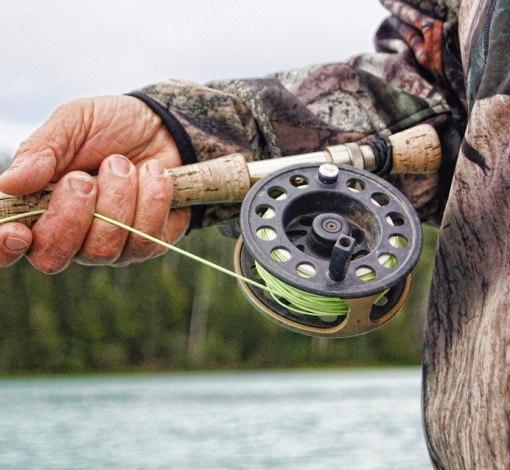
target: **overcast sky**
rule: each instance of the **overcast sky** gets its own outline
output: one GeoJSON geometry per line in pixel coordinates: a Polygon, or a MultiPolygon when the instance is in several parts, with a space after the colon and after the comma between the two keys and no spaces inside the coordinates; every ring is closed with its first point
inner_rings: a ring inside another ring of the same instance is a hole
{"type": "Polygon", "coordinates": [[[0,0],[0,148],[12,150],[60,104],[74,98],[106,94],[118,94],[169,77],[184,78],[202,83],[216,78],[257,77],[291,67],[342,60],[354,54],[373,51],[372,39],[377,26],[387,14],[376,0],[321,0],[315,1],[293,0],[147,0],[143,1],[125,0],[26,0],[20,1],[0,0]]]}

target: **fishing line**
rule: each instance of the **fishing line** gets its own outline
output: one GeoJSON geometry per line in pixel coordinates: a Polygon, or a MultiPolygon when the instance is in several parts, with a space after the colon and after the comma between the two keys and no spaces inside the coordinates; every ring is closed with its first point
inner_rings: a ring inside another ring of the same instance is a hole
{"type": "MultiPolygon", "coordinates": [[[[324,317],[339,316],[344,316],[348,314],[350,310],[349,305],[345,301],[338,297],[331,297],[323,296],[307,292],[296,288],[285,283],[274,276],[266,270],[255,260],[255,266],[258,273],[270,289],[271,297],[279,304],[294,313],[324,317]],[[279,299],[284,299],[286,303],[283,302],[279,299]]],[[[288,251],[283,249],[276,249],[271,252],[271,256],[278,261],[283,262],[287,261],[290,255],[288,251]]],[[[396,258],[386,255],[381,258],[381,265],[388,268],[395,268],[398,262],[396,258]]],[[[309,265],[298,266],[297,272],[303,277],[310,277],[315,274],[309,265]]],[[[369,282],[375,278],[375,273],[369,269],[359,273],[360,279],[369,282]]],[[[273,231],[263,228],[258,231],[259,238],[263,240],[270,240],[273,236],[273,231]]],[[[269,219],[275,216],[275,210],[267,208],[261,215],[262,218],[269,219]]],[[[389,289],[385,289],[373,303],[381,304],[389,289]]]]}
{"type": "MultiPolygon", "coordinates": [[[[254,264],[259,275],[270,289],[270,295],[277,303],[294,313],[307,315],[322,316],[326,317],[331,316],[343,316],[348,314],[350,310],[349,304],[337,297],[328,297],[306,292],[291,286],[278,279],[261,266],[256,260],[254,264]],[[285,299],[285,303],[279,299],[285,299]]],[[[284,262],[289,259],[289,253],[287,250],[277,249],[271,252],[271,256],[278,261],[284,262]]],[[[263,228],[258,231],[258,235],[261,240],[270,240],[273,236],[273,231],[263,228]]],[[[303,277],[309,277],[315,273],[307,272],[308,266],[306,265],[298,268],[298,273],[303,277]]],[[[261,215],[262,218],[269,219],[275,216],[275,212],[273,209],[267,208],[261,215]]],[[[285,199],[283,195],[277,198],[277,200],[285,199]]]]}
{"type": "MultiPolygon", "coordinates": [[[[245,277],[237,273],[177,247],[116,220],[95,212],[94,217],[133,233],[168,249],[237,279],[241,280],[267,292],[277,303],[296,314],[329,317],[344,316],[349,313],[351,307],[344,301],[337,297],[327,297],[307,292],[293,287],[278,279],[262,267],[259,263],[255,262],[256,269],[264,284],[245,277]]],[[[0,219],[0,224],[40,215],[47,210],[43,209],[24,213],[0,219]]],[[[278,257],[283,261],[285,257],[284,250],[276,250],[273,256],[278,257]]],[[[373,273],[367,273],[364,278],[368,282],[373,273]]],[[[392,262],[391,258],[384,265],[391,268],[392,262]]],[[[310,275],[305,270],[300,274],[304,277],[310,275]]],[[[261,237],[270,237],[269,232],[261,234],[261,237]]],[[[384,296],[386,292],[383,292],[380,297],[384,296]]]]}
{"type": "Polygon", "coordinates": [[[344,315],[348,314],[350,309],[347,303],[341,299],[336,297],[327,297],[303,291],[284,283],[271,274],[266,270],[257,262],[255,262],[256,269],[260,276],[270,289],[270,293],[273,299],[282,306],[294,313],[306,315],[311,315],[325,317],[344,315]],[[286,302],[279,300],[283,298],[286,302]]]}
{"type": "MultiPolygon", "coordinates": [[[[120,222],[98,213],[94,213],[94,217],[116,226],[117,226],[142,237],[179,254],[187,257],[226,274],[255,286],[266,291],[270,291],[270,289],[266,286],[220,266],[200,257],[161,240],[120,222]]],[[[47,210],[43,209],[23,213],[0,219],[0,224],[2,224],[34,216],[39,216],[47,210]]]]}
{"type": "MultiPolygon", "coordinates": [[[[288,285],[274,277],[256,262],[257,271],[265,284],[257,282],[177,247],[120,222],[98,213],[94,213],[94,217],[133,233],[168,249],[212,268],[264,290],[277,302],[295,313],[300,314],[320,316],[330,316],[347,315],[349,311],[349,305],[337,297],[325,297],[303,291],[288,285]]],[[[24,218],[41,215],[46,210],[36,210],[0,219],[0,224],[14,221],[24,218]]]]}

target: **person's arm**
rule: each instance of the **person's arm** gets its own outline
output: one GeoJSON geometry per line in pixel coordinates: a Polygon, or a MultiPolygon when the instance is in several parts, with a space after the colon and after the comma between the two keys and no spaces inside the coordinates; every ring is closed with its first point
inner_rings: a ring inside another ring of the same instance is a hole
{"type": "MultiPolygon", "coordinates": [[[[342,63],[325,64],[289,70],[259,79],[241,79],[211,82],[205,86],[181,80],[169,80],[145,87],[132,93],[153,108],[178,132],[174,134],[178,146],[189,161],[205,160],[236,152],[243,153],[248,160],[266,159],[319,150],[332,144],[363,140],[379,134],[388,135],[424,122],[433,124],[442,138],[444,163],[440,173],[441,184],[437,175],[392,177],[391,181],[406,193],[424,219],[437,218],[444,205],[464,124],[462,73],[458,60],[445,56],[452,48],[455,34],[454,19],[450,21],[446,12],[431,11],[436,17],[428,16],[399,2],[387,2],[395,15],[383,23],[376,36],[377,53],[356,56],[342,63]]],[[[215,224],[235,224],[239,207],[234,205],[194,207],[191,227],[195,228],[215,224]]]]}

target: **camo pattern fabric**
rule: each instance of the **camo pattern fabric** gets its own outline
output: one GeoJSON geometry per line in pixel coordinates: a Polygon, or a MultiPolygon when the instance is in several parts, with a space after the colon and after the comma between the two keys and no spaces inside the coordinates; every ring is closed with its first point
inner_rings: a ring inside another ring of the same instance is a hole
{"type": "MultiPolygon", "coordinates": [[[[431,47],[428,30],[432,28],[438,42],[443,30],[452,33],[456,29],[442,16],[438,21],[412,8],[413,16],[402,5],[396,13],[405,19],[412,17],[414,26],[409,25],[396,16],[390,17],[381,27],[376,40],[378,52],[353,57],[343,62],[317,65],[283,71],[258,79],[241,79],[213,82],[204,86],[181,80],[167,80],[136,91],[166,109],[183,129],[192,144],[186,146],[177,139],[185,162],[200,161],[240,151],[248,160],[268,159],[320,150],[329,145],[354,141],[359,142],[379,134],[388,135],[420,123],[428,122],[440,129],[448,129],[449,137],[444,143],[446,157],[440,175],[390,177],[391,182],[404,192],[424,220],[438,218],[443,209],[450,182],[464,124],[465,107],[458,97],[464,97],[461,68],[458,63],[445,74],[437,44],[433,44],[434,59],[429,59],[427,48],[431,47]]],[[[206,208],[194,208],[193,228],[215,224],[236,224],[239,206],[217,205],[206,208]]],[[[456,42],[453,38],[448,38],[448,44],[456,42]]]]}
{"type": "Polygon", "coordinates": [[[508,239],[510,231],[510,211],[509,204],[510,176],[509,116],[510,104],[510,43],[508,39],[510,23],[510,0],[464,0],[460,9],[459,35],[466,80],[466,91],[469,120],[460,151],[448,202],[442,223],[428,312],[424,364],[424,392],[425,428],[431,456],[437,468],[510,468],[510,285],[510,254],[508,239]]]}
{"type": "MultiPolygon", "coordinates": [[[[443,216],[429,304],[425,338],[423,400],[426,440],[434,467],[443,469],[480,468],[510,468],[510,385],[509,376],[510,354],[510,249],[507,241],[510,230],[509,188],[510,176],[509,114],[510,104],[510,44],[509,40],[510,0],[380,0],[391,14],[376,33],[376,53],[351,57],[347,61],[284,71],[261,79],[219,81],[203,86],[171,79],[138,91],[172,116],[185,137],[177,140],[186,161],[207,159],[238,151],[250,159],[278,158],[348,141],[360,142],[377,134],[387,135],[419,123],[430,122],[439,131],[443,150],[443,165],[437,177],[405,176],[391,180],[410,198],[424,220],[443,216]]],[[[235,222],[238,210],[231,206],[213,206],[195,217],[195,226],[235,222]]]]}

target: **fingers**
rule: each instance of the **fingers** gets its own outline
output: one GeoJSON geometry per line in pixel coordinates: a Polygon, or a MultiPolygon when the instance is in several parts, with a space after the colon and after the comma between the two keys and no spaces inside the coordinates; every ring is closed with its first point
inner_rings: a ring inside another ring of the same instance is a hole
{"type": "MultiPolygon", "coordinates": [[[[165,240],[167,236],[173,241],[180,236],[187,226],[186,221],[180,223],[172,224],[173,230],[168,229],[168,221],[177,217],[179,212],[169,220],[169,214],[173,190],[172,180],[161,163],[156,160],[150,160],[143,164],[137,172],[135,166],[124,157],[117,155],[108,158],[101,166],[98,176],[98,192],[96,212],[123,223],[156,238],[165,240]]],[[[165,248],[100,219],[94,219],[83,245],[76,258],[77,263],[89,265],[100,265],[113,264],[119,266],[142,261],[165,252],[165,248]]]]}
{"type": "MultiPolygon", "coordinates": [[[[98,191],[96,211],[100,214],[130,226],[133,222],[137,201],[138,181],[136,168],[126,157],[115,155],[106,159],[100,168],[97,181],[98,191]]],[[[88,265],[108,265],[117,260],[121,254],[129,234],[126,230],[99,219],[95,218],[92,223],[82,247],[76,258],[77,263],[88,265]]]]}
{"type": "Polygon", "coordinates": [[[80,172],[73,172],[63,178],[56,186],[51,197],[48,209],[40,218],[32,230],[33,242],[26,256],[32,264],[41,271],[48,273],[56,273],[68,266],[82,245],[93,219],[97,193],[97,187],[95,181],[90,175],[80,172]]]}
{"type": "Polygon", "coordinates": [[[7,267],[13,264],[25,254],[32,242],[32,231],[26,226],[19,223],[12,223],[0,227],[0,267],[7,267]]]}
{"type": "Polygon", "coordinates": [[[173,190],[172,179],[159,160],[150,160],[141,165],[139,169],[123,156],[115,155],[105,159],[99,170],[97,180],[86,173],[75,171],[64,176],[54,188],[47,211],[43,213],[32,229],[17,223],[0,226],[0,266],[8,266],[25,254],[31,263],[38,269],[47,273],[57,273],[66,268],[74,259],[80,263],[90,265],[124,265],[145,260],[163,253],[166,249],[151,241],[94,217],[94,211],[130,226],[153,237],[173,243],[183,234],[189,223],[190,209],[180,209],[170,213],[173,190]]]}
{"type": "MultiPolygon", "coordinates": [[[[132,226],[138,230],[159,239],[163,239],[173,196],[173,184],[171,178],[161,163],[156,160],[149,160],[142,165],[138,174],[138,189],[136,201],[136,209],[132,226]]],[[[165,252],[164,248],[140,236],[130,233],[123,251],[116,264],[123,265],[132,262],[142,261],[165,252]]]]}

